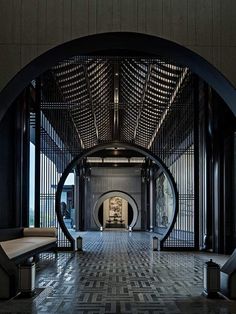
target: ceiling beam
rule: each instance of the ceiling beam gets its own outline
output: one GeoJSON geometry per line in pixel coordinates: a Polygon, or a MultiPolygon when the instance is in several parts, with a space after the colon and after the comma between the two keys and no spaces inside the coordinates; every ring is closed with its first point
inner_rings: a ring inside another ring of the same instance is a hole
{"type": "Polygon", "coordinates": [[[164,112],[163,112],[158,124],[155,130],[147,147],[149,150],[152,145],[162,124],[171,108],[172,104],[173,104],[176,97],[182,84],[184,81],[189,71],[188,72],[188,68],[184,68],[181,74],[174,90],[171,97],[169,102],[164,112]]]}
{"type": "Polygon", "coordinates": [[[96,114],[95,113],[94,106],[93,102],[91,89],[90,86],[90,82],[88,73],[87,66],[83,64],[83,69],[85,77],[87,88],[89,96],[90,103],[92,115],[94,120],[94,125],[96,134],[97,142],[99,139],[99,132],[97,124],[96,114]]]}
{"type": "Polygon", "coordinates": [[[134,131],[134,142],[135,140],[137,135],[137,131],[138,129],[139,123],[141,116],[145,98],[147,89],[148,89],[148,84],[150,80],[150,78],[152,71],[153,66],[152,64],[148,64],[148,67],[146,75],[145,82],[143,88],[143,90],[140,102],[138,114],[136,122],[136,125],[134,131]]]}
{"type": "Polygon", "coordinates": [[[119,140],[120,136],[119,124],[119,74],[120,76],[119,69],[119,65],[120,64],[116,63],[114,65],[114,87],[114,92],[113,90],[114,96],[114,107],[113,128],[113,140],[119,140]]]}
{"type": "Polygon", "coordinates": [[[79,104],[74,103],[64,102],[60,102],[42,101],[41,104],[42,109],[57,110],[63,110],[68,109],[68,106],[73,107],[73,106],[75,107],[79,104]]]}
{"type": "Polygon", "coordinates": [[[72,123],[73,123],[74,128],[79,140],[81,148],[84,149],[84,144],[74,120],[71,113],[71,107],[78,105],[76,104],[72,104],[62,100],[66,100],[65,99],[63,91],[58,83],[58,78],[56,74],[52,71],[48,73],[48,78],[51,83],[52,83],[57,95],[60,95],[60,100],[58,101],[41,101],[41,109],[44,110],[54,110],[58,111],[65,110],[67,111],[72,123]]]}

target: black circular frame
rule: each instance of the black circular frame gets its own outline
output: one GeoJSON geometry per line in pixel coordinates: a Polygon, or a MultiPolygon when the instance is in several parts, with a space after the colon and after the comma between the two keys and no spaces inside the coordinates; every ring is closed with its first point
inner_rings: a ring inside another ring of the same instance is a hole
{"type": "Polygon", "coordinates": [[[63,232],[72,245],[72,249],[75,249],[75,241],[73,237],[72,237],[64,223],[60,208],[61,196],[62,190],[66,179],[69,174],[76,165],[79,164],[82,159],[92,154],[104,149],[114,147],[120,147],[132,150],[137,152],[149,158],[160,167],[165,174],[170,184],[172,190],[174,202],[174,211],[170,225],[166,232],[160,239],[162,244],[166,239],[168,237],[174,226],[178,212],[178,193],[176,184],[172,175],[167,167],[161,160],[161,159],[156,156],[150,151],[144,148],[137,145],[121,142],[112,142],[110,143],[98,145],[92,148],[84,150],[82,153],[77,156],[70,162],[65,170],[62,175],[57,186],[56,196],[55,201],[56,201],[55,206],[57,216],[58,220],[63,232]]]}

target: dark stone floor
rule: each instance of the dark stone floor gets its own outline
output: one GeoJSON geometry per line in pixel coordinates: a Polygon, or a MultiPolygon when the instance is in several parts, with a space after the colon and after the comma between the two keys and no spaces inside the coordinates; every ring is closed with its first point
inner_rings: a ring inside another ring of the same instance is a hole
{"type": "MultiPolygon", "coordinates": [[[[148,233],[134,232],[106,231],[108,232],[87,232],[83,234],[84,251],[74,253],[43,254],[39,263],[36,279],[38,287],[36,297],[29,299],[16,298],[8,301],[0,301],[0,313],[136,313],[181,314],[236,314],[236,302],[223,299],[211,300],[200,295],[203,290],[203,270],[204,262],[209,259],[209,254],[178,252],[152,252],[151,247],[152,235],[148,233]]],[[[212,259],[223,263],[226,257],[214,255],[212,259]]]]}

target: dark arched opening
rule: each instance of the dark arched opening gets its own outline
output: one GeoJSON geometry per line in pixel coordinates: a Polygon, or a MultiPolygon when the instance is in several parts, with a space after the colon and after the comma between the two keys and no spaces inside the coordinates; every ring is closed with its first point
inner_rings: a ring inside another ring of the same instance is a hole
{"type": "MultiPolygon", "coordinates": [[[[61,195],[63,187],[67,177],[71,171],[78,164],[86,157],[98,151],[112,147],[119,147],[133,150],[142,154],[147,157],[155,163],[166,177],[170,185],[173,195],[173,211],[169,227],[163,232],[159,234],[162,245],[172,230],[173,229],[178,212],[178,194],[176,185],[172,175],[164,163],[156,156],[146,149],[137,145],[120,142],[113,142],[111,143],[98,145],[90,149],[85,150],[85,151],[74,158],[71,162],[66,168],[61,177],[57,186],[56,195],[56,212],[59,223],[64,233],[67,237],[71,244],[74,249],[75,245],[75,241],[69,232],[65,225],[61,212],[61,195]]],[[[113,192],[106,193],[100,197],[99,197],[94,209],[94,218],[99,230],[101,226],[98,219],[98,212],[101,205],[105,199],[110,196],[116,195],[121,196],[127,199],[132,205],[133,202],[133,209],[134,211],[133,220],[131,224],[131,229],[135,225],[138,215],[138,210],[134,200],[130,196],[123,192],[119,191],[111,191],[113,192]]]]}
{"type": "MultiPolygon", "coordinates": [[[[236,97],[234,88],[230,84],[216,69],[203,59],[196,54],[187,49],[169,41],[149,35],[128,33],[109,33],[90,36],[78,39],[55,48],[47,52],[33,61],[21,71],[16,76],[4,89],[0,95],[0,101],[1,105],[0,112],[0,118],[2,118],[12,103],[33,78],[34,79],[40,74],[52,67],[55,63],[78,55],[82,56],[97,55],[106,55],[106,54],[118,56],[127,55],[143,55],[151,57],[156,56],[161,56],[165,58],[170,58],[180,65],[186,66],[194,73],[205,80],[208,84],[216,90],[229,107],[235,114],[235,101],[236,97]]],[[[207,126],[209,132],[206,147],[211,148],[214,141],[214,147],[210,153],[214,154],[216,143],[217,141],[212,139],[212,133],[215,127],[214,122],[218,123],[215,114],[212,113],[211,102],[214,103],[214,97],[211,99],[211,90],[208,95],[209,100],[205,107],[209,106],[209,121],[201,122],[206,124],[210,122],[207,126]]],[[[215,164],[212,168],[212,173],[217,174],[231,171],[227,168],[228,162],[226,161],[233,157],[229,154],[231,156],[226,156],[225,161],[220,162],[215,155],[215,164]],[[223,163],[225,168],[219,169],[223,163]]],[[[217,208],[220,207],[209,198],[209,200],[203,200],[206,204],[203,206],[207,206],[207,202],[213,207],[217,208]]],[[[215,195],[218,192],[212,182],[216,182],[220,177],[216,180],[211,179],[211,188],[215,190],[215,195]]],[[[210,228],[213,233],[214,226],[209,221],[204,223],[210,228]]],[[[219,101],[219,105],[224,105],[224,102],[219,101]]],[[[143,178],[148,181],[148,175],[143,178]]],[[[204,165],[206,169],[209,169],[208,165],[204,165]]],[[[222,143],[228,146],[232,144],[222,143]]],[[[197,221],[195,227],[198,228],[197,221]]],[[[229,141],[233,140],[230,137],[229,141]]]]}
{"type": "MultiPolygon", "coordinates": [[[[123,191],[113,190],[114,191],[109,191],[103,194],[98,198],[93,210],[93,214],[95,222],[99,229],[102,227],[106,227],[110,228],[114,227],[114,221],[112,221],[114,217],[110,217],[111,220],[104,222],[104,220],[102,225],[100,221],[99,220],[99,210],[101,206],[105,201],[110,200],[115,198],[119,198],[120,200],[124,200],[131,206],[126,208],[126,213],[129,217],[118,224],[120,224],[122,228],[126,228],[130,230],[132,230],[136,224],[138,219],[138,217],[140,214],[140,207],[139,209],[135,200],[132,196],[127,193],[123,191]],[[130,208],[130,213],[129,211],[130,208]]],[[[115,223],[116,227],[120,227],[117,223],[117,221],[115,221],[115,223]]],[[[164,238],[164,234],[160,234],[160,238],[164,238]]],[[[173,217],[175,216],[174,214],[173,217]]]]}

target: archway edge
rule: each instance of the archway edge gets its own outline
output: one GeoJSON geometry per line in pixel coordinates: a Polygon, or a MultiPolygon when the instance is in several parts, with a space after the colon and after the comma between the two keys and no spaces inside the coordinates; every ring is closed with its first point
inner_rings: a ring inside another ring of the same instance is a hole
{"type": "Polygon", "coordinates": [[[153,56],[157,55],[172,58],[175,62],[188,67],[196,74],[208,83],[223,99],[227,104],[235,116],[236,114],[236,91],[232,84],[212,65],[201,56],[187,48],[169,40],[151,35],[141,33],[123,32],[112,32],[86,36],[64,43],[49,50],[35,59],[18,72],[15,76],[5,87],[0,94],[0,120],[2,119],[7,110],[15,99],[30,82],[42,73],[50,68],[58,62],[77,55],[86,55],[99,53],[113,50],[117,52],[131,51],[142,54],[149,54],[153,56]]]}
{"type": "Polygon", "coordinates": [[[131,206],[133,210],[133,219],[129,227],[133,228],[137,222],[139,211],[137,204],[134,198],[129,194],[123,191],[117,190],[114,190],[103,193],[102,195],[100,195],[95,204],[93,210],[93,217],[96,224],[100,229],[101,225],[98,219],[98,214],[99,208],[105,200],[115,196],[120,197],[126,200],[131,206]]]}
{"type": "Polygon", "coordinates": [[[178,212],[179,206],[178,193],[176,184],[173,177],[171,173],[167,167],[162,161],[159,157],[155,156],[151,151],[139,146],[135,144],[126,143],[124,142],[114,141],[110,143],[101,144],[85,150],[75,157],[68,165],[62,175],[57,186],[55,198],[55,207],[56,213],[60,226],[67,238],[72,244],[74,247],[74,240],[67,229],[64,222],[60,209],[61,194],[66,179],[68,175],[75,166],[84,158],[94,153],[106,148],[115,147],[121,147],[133,150],[142,154],[148,157],[158,165],[160,166],[163,171],[166,175],[170,184],[174,197],[173,205],[174,213],[171,223],[168,229],[165,234],[163,234],[161,239],[163,243],[167,238],[172,230],[174,226],[178,212]]]}

